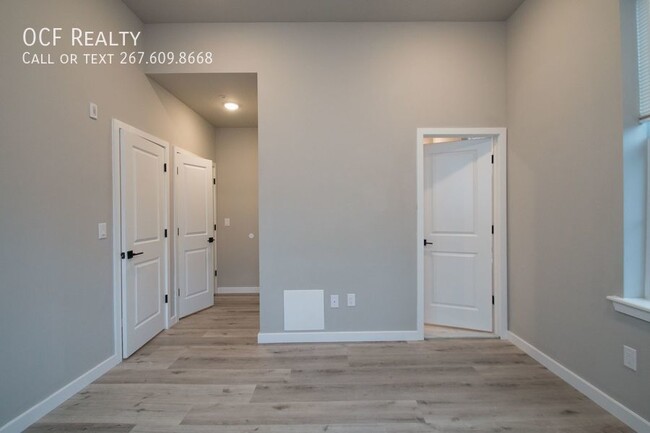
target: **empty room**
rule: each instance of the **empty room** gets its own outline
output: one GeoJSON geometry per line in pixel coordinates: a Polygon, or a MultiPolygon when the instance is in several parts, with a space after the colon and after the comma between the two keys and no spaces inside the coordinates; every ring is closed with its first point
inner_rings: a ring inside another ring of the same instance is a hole
{"type": "Polygon", "coordinates": [[[650,82],[650,0],[2,0],[0,10],[0,433],[28,432],[195,433],[425,433],[429,432],[650,433],[650,82]]]}

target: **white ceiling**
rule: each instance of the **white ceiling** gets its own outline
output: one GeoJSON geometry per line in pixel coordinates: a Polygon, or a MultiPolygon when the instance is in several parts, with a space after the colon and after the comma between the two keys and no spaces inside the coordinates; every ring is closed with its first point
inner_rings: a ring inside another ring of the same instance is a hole
{"type": "Polygon", "coordinates": [[[251,22],[365,22],[404,21],[505,21],[525,0],[123,0],[144,23],[251,22]]]}
{"type": "Polygon", "coordinates": [[[147,75],[216,127],[257,127],[258,123],[257,106],[257,74],[253,73],[183,73],[179,74],[149,74],[147,75]],[[227,111],[222,104],[228,101],[236,102],[240,105],[240,109],[234,112],[227,111]]]}

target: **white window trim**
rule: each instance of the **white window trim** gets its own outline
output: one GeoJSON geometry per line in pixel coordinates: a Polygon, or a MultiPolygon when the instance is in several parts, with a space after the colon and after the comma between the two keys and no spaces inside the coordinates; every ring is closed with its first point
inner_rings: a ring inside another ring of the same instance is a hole
{"type": "Polygon", "coordinates": [[[627,292],[624,297],[614,296],[609,296],[606,298],[613,302],[614,309],[618,312],[624,314],[649,322],[650,322],[650,224],[648,220],[650,216],[650,140],[647,140],[647,147],[646,178],[646,228],[645,251],[644,287],[640,297],[627,296],[627,292]]]}
{"type": "Polygon", "coordinates": [[[645,321],[650,322],[650,300],[642,298],[623,298],[616,296],[609,296],[606,298],[613,302],[614,308],[617,312],[631,316],[645,321]]]}
{"type": "MultiPolygon", "coordinates": [[[[649,129],[646,128],[646,157],[645,170],[646,186],[645,199],[646,203],[645,216],[645,233],[643,270],[643,287],[624,287],[622,296],[607,296],[608,300],[612,301],[615,311],[646,321],[650,323],[650,138],[649,129]]],[[[639,81],[638,95],[639,99],[639,119],[640,125],[650,120],[650,75],[648,66],[650,66],[650,0],[636,0],[636,17],[637,29],[636,34],[638,58],[637,70],[639,81]]]]}
{"type": "MultiPolygon", "coordinates": [[[[646,212],[645,221],[646,225],[645,254],[644,281],[644,285],[642,297],[645,295],[645,300],[650,302],[650,225],[649,221],[650,217],[650,137],[646,142],[646,165],[645,163],[646,171],[646,212]]],[[[646,131],[650,132],[647,128],[646,131]]]]}

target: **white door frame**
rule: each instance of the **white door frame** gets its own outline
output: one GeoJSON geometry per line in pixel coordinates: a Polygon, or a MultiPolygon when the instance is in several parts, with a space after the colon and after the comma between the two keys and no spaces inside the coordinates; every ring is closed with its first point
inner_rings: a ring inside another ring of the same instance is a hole
{"type": "MultiPolygon", "coordinates": [[[[113,303],[114,325],[114,354],[122,360],[122,269],[123,261],[121,257],[122,248],[121,243],[122,224],[121,219],[122,209],[120,159],[120,129],[131,132],[157,144],[164,148],[165,161],[168,168],[164,183],[165,206],[164,225],[169,228],[170,181],[169,170],[170,148],[169,143],[116,119],[112,119],[112,198],[113,218],[112,225],[113,247],[113,303]]],[[[170,251],[169,235],[165,240],[165,252],[167,259],[165,276],[168,293],[171,279],[170,274],[171,267],[169,263],[170,251]]],[[[169,303],[165,303],[165,327],[169,329],[169,303]]]]}
{"type": "Polygon", "coordinates": [[[217,212],[218,208],[217,193],[217,180],[216,163],[214,160],[212,165],[213,181],[213,229],[214,233],[213,234],[215,239],[214,246],[213,258],[214,268],[215,274],[213,278],[214,290],[214,295],[218,294],[217,293],[218,287],[218,262],[217,251],[219,240],[217,234],[217,223],[218,219],[217,212]]]}
{"type": "Polygon", "coordinates": [[[417,128],[416,168],[417,176],[417,237],[416,241],[417,253],[417,327],[419,335],[424,339],[424,249],[422,245],[424,234],[424,157],[425,138],[430,137],[493,137],[494,170],[493,185],[493,218],[495,229],[493,241],[493,289],[495,298],[494,321],[494,333],[502,338],[507,338],[508,322],[507,258],[507,128],[417,128]]]}

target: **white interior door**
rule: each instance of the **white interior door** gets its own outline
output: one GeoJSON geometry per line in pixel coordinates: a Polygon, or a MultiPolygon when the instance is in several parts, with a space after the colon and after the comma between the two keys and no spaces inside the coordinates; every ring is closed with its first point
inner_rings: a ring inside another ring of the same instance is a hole
{"type": "Polygon", "coordinates": [[[473,139],[451,143],[426,145],[425,150],[425,184],[424,188],[425,218],[424,272],[425,296],[425,323],[487,331],[493,331],[492,277],[492,139],[473,139]]]}
{"type": "Polygon", "coordinates": [[[214,260],[213,197],[212,161],[194,155],[184,151],[176,150],[176,174],[175,202],[177,221],[177,245],[179,308],[179,317],[183,317],[214,305],[214,260]]]}
{"type": "Polygon", "coordinates": [[[164,147],[127,130],[120,129],[122,240],[122,328],[123,356],[125,359],[165,328],[165,296],[167,292],[167,249],[165,235],[167,201],[165,182],[165,165],[166,151],[164,147]]]}

